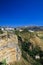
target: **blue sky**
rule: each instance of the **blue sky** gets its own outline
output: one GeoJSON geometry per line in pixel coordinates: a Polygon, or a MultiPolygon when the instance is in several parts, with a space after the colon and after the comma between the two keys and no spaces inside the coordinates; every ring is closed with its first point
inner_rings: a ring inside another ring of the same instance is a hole
{"type": "Polygon", "coordinates": [[[0,0],[0,25],[5,26],[21,26],[34,25],[43,25],[43,0],[0,0]]]}

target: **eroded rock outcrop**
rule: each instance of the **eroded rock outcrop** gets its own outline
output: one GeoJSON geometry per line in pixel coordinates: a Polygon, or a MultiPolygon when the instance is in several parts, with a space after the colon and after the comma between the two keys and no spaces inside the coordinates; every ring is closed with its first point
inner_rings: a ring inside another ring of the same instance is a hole
{"type": "Polygon", "coordinates": [[[21,57],[21,52],[18,45],[18,40],[17,36],[12,34],[13,35],[9,35],[9,37],[6,35],[2,35],[2,37],[0,37],[0,62],[4,60],[2,59],[6,59],[6,62],[7,64],[12,63],[16,61],[19,61],[21,57]],[[7,38],[2,38],[5,37],[7,38]]]}

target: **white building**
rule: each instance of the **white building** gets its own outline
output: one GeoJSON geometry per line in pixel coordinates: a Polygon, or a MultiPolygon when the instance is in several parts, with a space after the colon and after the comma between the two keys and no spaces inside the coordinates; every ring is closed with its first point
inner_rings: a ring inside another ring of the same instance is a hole
{"type": "Polygon", "coordinates": [[[6,27],[5,30],[14,30],[14,28],[10,27],[6,27]]]}
{"type": "Polygon", "coordinates": [[[27,31],[32,32],[33,32],[35,31],[29,30],[27,31]]]}
{"type": "Polygon", "coordinates": [[[19,31],[22,32],[24,30],[20,29],[19,31]]]}

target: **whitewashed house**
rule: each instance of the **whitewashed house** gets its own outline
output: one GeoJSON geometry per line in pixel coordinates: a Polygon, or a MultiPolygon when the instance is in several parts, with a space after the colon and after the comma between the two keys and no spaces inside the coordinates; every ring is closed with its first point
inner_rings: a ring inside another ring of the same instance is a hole
{"type": "Polygon", "coordinates": [[[35,31],[29,30],[27,31],[32,32],[33,32],[35,31]]]}
{"type": "Polygon", "coordinates": [[[14,30],[14,28],[12,27],[6,27],[5,30],[14,30]]]}

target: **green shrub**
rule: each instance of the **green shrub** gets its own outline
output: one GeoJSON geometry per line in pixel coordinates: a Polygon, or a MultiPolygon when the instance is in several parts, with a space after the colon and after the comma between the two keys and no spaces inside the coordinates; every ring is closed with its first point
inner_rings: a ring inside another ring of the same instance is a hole
{"type": "Polygon", "coordinates": [[[0,34],[3,34],[3,32],[0,28],[0,34]]]}
{"type": "Polygon", "coordinates": [[[1,65],[7,65],[6,60],[5,58],[4,60],[3,60],[1,65]]]}

